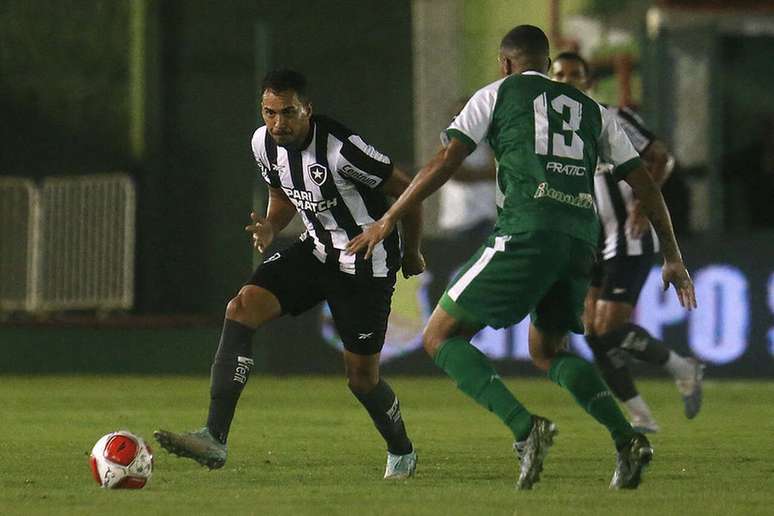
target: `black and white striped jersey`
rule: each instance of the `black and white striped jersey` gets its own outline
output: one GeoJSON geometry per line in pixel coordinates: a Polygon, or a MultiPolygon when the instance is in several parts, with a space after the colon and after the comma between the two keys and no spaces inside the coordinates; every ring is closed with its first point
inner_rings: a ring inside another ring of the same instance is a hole
{"type": "Polygon", "coordinates": [[[371,277],[387,277],[397,272],[401,264],[399,233],[394,231],[374,249],[371,259],[365,260],[362,255],[347,255],[344,251],[349,240],[362,232],[363,228],[379,219],[389,208],[386,196],[378,188],[392,173],[393,165],[389,157],[381,153],[343,125],[327,117],[314,115],[311,120],[310,132],[301,149],[295,150],[276,145],[265,126],[258,128],[252,136],[252,149],[263,179],[272,187],[281,189],[295,206],[306,229],[300,239],[312,239],[313,254],[322,262],[336,266],[345,273],[371,277]]]}
{"type": "MultiPolygon", "coordinates": [[[[612,165],[600,162],[595,175],[595,197],[602,228],[601,254],[604,260],[618,256],[633,256],[653,253],[659,251],[659,242],[652,226],[639,238],[633,238],[626,229],[626,220],[630,209],[635,200],[632,188],[624,181],[616,181],[612,174],[612,165]]],[[[645,126],[643,120],[633,111],[626,107],[606,107],[615,117],[637,151],[642,154],[656,137],[645,126]]]]}

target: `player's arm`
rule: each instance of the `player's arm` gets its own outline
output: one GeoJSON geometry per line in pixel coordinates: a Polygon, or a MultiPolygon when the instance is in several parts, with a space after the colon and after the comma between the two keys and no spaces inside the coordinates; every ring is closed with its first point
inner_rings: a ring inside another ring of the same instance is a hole
{"type": "Polygon", "coordinates": [[[618,180],[625,180],[632,188],[640,201],[642,209],[652,224],[661,242],[664,259],[662,270],[662,277],[665,290],[670,283],[674,285],[681,305],[689,309],[696,308],[696,302],[693,284],[684,264],[672,225],[670,216],[659,188],[657,187],[628,137],[613,116],[605,108],[601,107],[602,127],[599,142],[600,159],[615,166],[614,177],[618,180]]]}
{"type": "Polygon", "coordinates": [[[651,143],[642,153],[642,158],[647,166],[647,170],[657,187],[661,188],[671,174],[672,168],[671,164],[672,160],[665,143],[658,139],[654,139],[651,143]]]}
{"type": "Polygon", "coordinates": [[[468,164],[468,161],[464,161],[453,175],[453,180],[465,183],[471,183],[496,179],[496,167],[494,159],[491,158],[487,161],[486,166],[472,166],[468,164]]]}
{"type": "Polygon", "coordinates": [[[269,187],[269,197],[266,216],[262,217],[254,212],[250,214],[252,224],[246,226],[245,230],[252,233],[253,247],[262,253],[270,246],[276,234],[280,233],[290,222],[297,212],[296,208],[280,188],[269,187]]]}
{"type": "Polygon", "coordinates": [[[470,152],[470,146],[457,138],[452,138],[448,146],[438,152],[434,158],[419,171],[408,186],[382,218],[348,243],[347,251],[352,254],[365,250],[365,257],[369,258],[374,247],[391,233],[398,220],[405,216],[407,212],[414,210],[430,195],[440,188],[454,173],[470,152]]]}
{"type": "Polygon", "coordinates": [[[379,221],[370,226],[366,231],[348,243],[347,252],[352,253],[365,250],[365,257],[370,256],[373,248],[391,232],[397,221],[404,216],[406,212],[421,204],[423,200],[440,188],[457,170],[465,159],[486,136],[492,121],[499,83],[495,82],[488,86],[477,91],[454,120],[449,128],[442,133],[442,140],[446,146],[442,149],[421,169],[398,199],[379,221]]]}
{"type": "MultiPolygon", "coordinates": [[[[654,138],[641,155],[650,176],[659,189],[666,181],[671,173],[673,161],[668,151],[666,145],[660,140],[654,138]]],[[[648,220],[640,207],[640,203],[639,199],[635,199],[627,219],[626,224],[630,233],[633,238],[640,238],[649,228],[648,220]]]]}
{"type": "MultiPolygon", "coordinates": [[[[422,213],[422,206],[420,204],[406,211],[401,220],[401,233],[404,244],[404,249],[401,268],[405,278],[422,273],[425,267],[425,263],[421,251],[422,213]]],[[[385,194],[394,198],[398,198],[410,184],[411,179],[405,172],[395,167],[388,179],[384,181],[381,187],[385,194]]]]}
{"type": "Polygon", "coordinates": [[[662,276],[665,291],[671,282],[674,285],[681,305],[689,309],[696,307],[695,293],[691,279],[684,265],[682,256],[675,236],[669,213],[660,190],[655,183],[644,166],[639,166],[626,175],[624,180],[630,185],[640,201],[641,208],[652,224],[659,238],[661,244],[664,261],[662,276]]]}

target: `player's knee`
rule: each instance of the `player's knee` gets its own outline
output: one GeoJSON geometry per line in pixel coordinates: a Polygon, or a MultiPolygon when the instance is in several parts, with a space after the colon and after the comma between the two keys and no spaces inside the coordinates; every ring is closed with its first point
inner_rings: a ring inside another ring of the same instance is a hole
{"type": "Polygon", "coordinates": [[[277,311],[272,309],[273,303],[269,300],[265,299],[265,291],[259,287],[251,285],[246,285],[240,289],[239,293],[229,301],[226,307],[226,318],[237,321],[250,326],[257,326],[276,315],[268,312],[277,311]]]}
{"type": "Polygon", "coordinates": [[[617,330],[627,324],[630,320],[633,307],[627,303],[607,301],[602,303],[600,308],[596,312],[594,320],[594,334],[601,336],[617,330]]]}
{"type": "Polygon", "coordinates": [[[431,358],[435,357],[438,350],[446,339],[446,337],[429,327],[426,327],[423,333],[422,341],[424,349],[431,358]]]}
{"type": "Polygon", "coordinates": [[[227,305],[226,310],[226,317],[233,320],[239,320],[245,317],[251,305],[255,304],[256,300],[254,295],[253,295],[248,287],[243,287],[234,298],[231,299],[227,305]]]}
{"type": "Polygon", "coordinates": [[[366,394],[375,388],[379,381],[379,376],[378,371],[374,371],[369,368],[347,368],[347,383],[350,390],[355,393],[362,394],[366,394]]]}
{"type": "Polygon", "coordinates": [[[531,356],[533,364],[538,368],[543,371],[547,371],[550,369],[552,357],[542,356],[535,356],[531,356]]]}
{"type": "Polygon", "coordinates": [[[566,348],[567,342],[566,333],[539,332],[535,331],[531,328],[530,335],[530,347],[529,345],[530,356],[534,365],[540,369],[546,371],[550,369],[552,361],[556,357],[558,353],[566,348]]]}
{"type": "Polygon", "coordinates": [[[593,329],[594,334],[601,336],[605,335],[612,331],[616,327],[608,318],[599,317],[594,320],[593,329]]]}
{"type": "Polygon", "coordinates": [[[226,307],[226,318],[232,320],[237,320],[242,310],[242,303],[238,295],[229,301],[226,307]]]}

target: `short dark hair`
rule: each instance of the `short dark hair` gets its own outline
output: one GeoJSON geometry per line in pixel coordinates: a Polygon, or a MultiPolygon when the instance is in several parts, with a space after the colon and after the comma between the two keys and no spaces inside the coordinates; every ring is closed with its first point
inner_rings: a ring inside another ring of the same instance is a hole
{"type": "Polygon", "coordinates": [[[293,91],[298,95],[299,99],[305,102],[308,100],[307,85],[307,80],[304,75],[294,70],[282,68],[273,70],[267,73],[262,82],[262,94],[267,90],[271,90],[275,92],[293,91]]]}
{"type": "Polygon", "coordinates": [[[549,44],[548,39],[544,32],[538,27],[531,25],[519,25],[510,30],[503,38],[500,45],[501,49],[509,51],[516,51],[537,58],[548,57],[549,53],[549,44]]]}
{"type": "Polygon", "coordinates": [[[575,52],[569,51],[565,51],[555,56],[554,61],[563,60],[577,61],[581,65],[585,72],[586,76],[590,78],[591,74],[590,66],[586,60],[579,54],[575,52]]]}

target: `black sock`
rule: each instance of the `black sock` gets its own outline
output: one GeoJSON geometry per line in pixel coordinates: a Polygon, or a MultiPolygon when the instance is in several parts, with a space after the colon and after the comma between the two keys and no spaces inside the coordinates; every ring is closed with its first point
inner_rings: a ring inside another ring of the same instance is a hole
{"type": "Polygon", "coordinates": [[[211,385],[210,390],[211,398],[207,423],[208,428],[213,436],[219,441],[225,445],[238,400],[246,383],[253,365],[252,338],[255,330],[238,322],[226,318],[223,328],[218,348],[215,355],[211,370],[211,385]]]}
{"type": "Polygon", "coordinates": [[[387,443],[388,451],[393,454],[402,455],[410,453],[413,448],[412,444],[407,435],[400,411],[399,401],[389,385],[384,381],[380,379],[377,385],[365,395],[350,389],[355,396],[367,410],[379,432],[387,443]]]}
{"type": "Polygon", "coordinates": [[[596,364],[610,389],[618,399],[624,402],[637,396],[638,392],[635,386],[632,375],[627,362],[625,352],[618,348],[607,349],[597,337],[587,335],[586,339],[594,354],[596,364]]]}
{"type": "Polygon", "coordinates": [[[604,335],[598,337],[605,347],[611,349],[616,347],[624,350],[636,359],[656,365],[663,366],[668,360],[670,351],[662,342],[651,335],[644,328],[632,323],[627,324],[604,335]]]}

